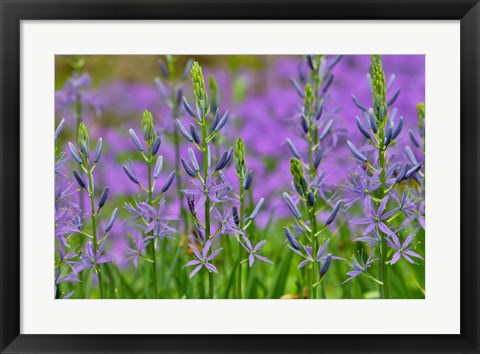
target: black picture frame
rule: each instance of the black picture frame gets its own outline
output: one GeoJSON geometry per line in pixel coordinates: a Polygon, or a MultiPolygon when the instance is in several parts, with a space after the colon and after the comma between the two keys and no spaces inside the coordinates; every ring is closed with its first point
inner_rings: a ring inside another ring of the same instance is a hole
{"type": "Polygon", "coordinates": [[[0,174],[0,349],[1,353],[231,353],[358,353],[479,353],[479,209],[479,126],[480,6],[476,0],[294,0],[260,1],[240,0],[229,1],[211,0],[128,0],[118,1],[0,0],[1,24],[0,57],[1,61],[0,174]],[[20,26],[21,20],[141,20],[146,19],[222,19],[227,20],[250,19],[291,19],[304,20],[319,19],[338,20],[342,19],[375,20],[461,20],[461,334],[457,335],[52,335],[20,335],[20,185],[21,173],[20,168],[21,150],[20,127],[20,26]]]}

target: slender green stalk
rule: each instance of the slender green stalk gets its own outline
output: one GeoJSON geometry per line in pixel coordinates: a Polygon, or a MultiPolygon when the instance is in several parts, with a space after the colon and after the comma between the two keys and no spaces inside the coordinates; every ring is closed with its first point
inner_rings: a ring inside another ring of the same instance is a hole
{"type": "MultiPolygon", "coordinates": [[[[207,130],[206,121],[205,117],[202,117],[202,136],[203,154],[204,170],[203,177],[204,183],[207,183],[208,173],[208,151],[207,134],[207,130]]],[[[209,241],[210,235],[210,199],[208,195],[206,195],[206,199],[204,207],[205,219],[205,239],[209,241]]],[[[213,275],[209,271],[209,297],[213,299],[214,298],[213,281],[213,275]]]]}
{"type": "MultiPolygon", "coordinates": [[[[78,133],[79,126],[82,121],[82,100],[81,93],[77,91],[76,95],[75,106],[75,111],[76,127],[78,133]]],[[[84,210],[84,206],[85,202],[84,201],[84,196],[82,192],[79,197],[79,206],[81,210],[84,210]]],[[[81,241],[83,245],[83,238],[82,237],[81,241]]],[[[82,272],[79,273],[83,276],[82,272]]],[[[78,136],[77,134],[77,138],[78,140],[78,136]]]]}
{"type": "MultiPolygon", "coordinates": [[[[244,216],[245,212],[244,193],[245,195],[243,184],[243,174],[240,174],[239,180],[240,184],[240,204],[239,219],[240,217],[239,224],[240,230],[244,231],[244,216]]],[[[239,241],[238,246],[238,260],[239,264],[237,277],[238,277],[237,281],[238,287],[238,298],[243,298],[242,281],[242,267],[243,269],[242,260],[242,247],[239,241]]]]}
{"type": "Polygon", "coordinates": [[[213,273],[211,272],[209,272],[209,298],[214,299],[214,282],[213,273]]]}
{"type": "MultiPolygon", "coordinates": [[[[149,244],[150,254],[152,261],[151,266],[152,264],[152,269],[154,298],[158,298],[157,274],[156,258],[155,245],[155,239],[151,239],[153,240],[149,244]]],[[[152,178],[152,160],[151,147],[149,147],[148,156],[148,201],[149,205],[153,207],[153,201],[152,178]]]]}
{"type": "MultiPolygon", "coordinates": [[[[316,212],[315,203],[311,206],[309,206],[307,201],[307,207],[309,210],[309,214],[311,229],[311,243],[312,255],[311,284],[311,290],[310,295],[312,299],[318,298],[317,297],[315,285],[317,281],[317,275],[316,277],[317,269],[316,257],[317,247],[316,233],[317,231],[316,212]]],[[[313,105],[309,107],[308,115],[309,123],[310,128],[308,132],[309,154],[309,170],[310,190],[314,193],[311,186],[315,178],[316,172],[313,159],[314,146],[313,133],[314,130],[313,125],[312,112],[311,108],[313,105]]],[[[317,85],[319,85],[318,73],[315,79],[315,83],[316,87],[314,96],[315,98],[318,90],[317,85]]]]}
{"type": "MultiPolygon", "coordinates": [[[[379,275],[379,279],[383,284],[379,284],[380,294],[381,298],[389,298],[390,294],[389,290],[388,275],[388,268],[386,263],[387,251],[387,244],[386,235],[378,230],[378,232],[381,238],[380,249],[380,261],[381,263],[379,275]]],[[[386,166],[385,162],[386,148],[384,145],[384,128],[383,123],[380,128],[379,136],[380,140],[379,153],[378,157],[379,163],[379,167],[381,170],[380,176],[381,188],[381,198],[384,198],[387,190],[386,181],[386,166]]]]}
{"type": "MultiPolygon", "coordinates": [[[[93,243],[95,254],[98,250],[98,244],[96,228],[96,222],[95,201],[95,197],[93,187],[92,169],[91,168],[89,159],[87,157],[86,161],[87,167],[87,171],[89,190],[89,194],[91,210],[91,219],[92,229],[93,243]]],[[[98,269],[97,271],[99,287],[100,291],[100,297],[104,299],[103,285],[102,278],[101,265],[97,265],[98,269]]]]}

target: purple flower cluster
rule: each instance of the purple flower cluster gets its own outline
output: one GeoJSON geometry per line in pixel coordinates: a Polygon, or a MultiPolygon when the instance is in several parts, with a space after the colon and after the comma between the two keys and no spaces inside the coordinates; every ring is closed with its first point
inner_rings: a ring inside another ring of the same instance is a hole
{"type": "MultiPolygon", "coordinates": [[[[63,162],[66,158],[64,153],[57,154],[56,169],[56,178],[61,178],[62,182],[56,183],[55,200],[56,219],[55,230],[57,241],[57,247],[58,261],[56,265],[56,285],[66,281],[71,282],[80,282],[79,273],[86,269],[94,269],[98,277],[101,297],[103,297],[101,265],[112,261],[112,257],[104,253],[105,242],[116,220],[118,209],[114,209],[101,236],[97,232],[97,217],[107,201],[109,187],[104,188],[96,203],[95,186],[93,173],[101,156],[104,141],[99,137],[93,158],[90,153],[90,137],[86,126],[83,122],[79,124],[77,146],[72,143],[68,143],[71,156],[78,165],[81,172],[74,170],[73,175],[79,187],[76,191],[83,191],[87,194],[90,201],[90,211],[86,212],[70,198],[73,194],[72,185],[67,176],[60,172],[63,162]],[[67,242],[73,234],[79,234],[90,240],[82,242],[83,246],[80,256],[77,252],[71,250],[71,245],[67,242]],[[91,221],[91,234],[84,229],[85,220],[89,217],[91,221]],[[85,181],[84,173],[87,177],[87,181],[85,181]]],[[[65,124],[63,119],[55,133],[55,142],[61,133],[65,124]]],[[[74,293],[70,293],[65,296],[70,297],[74,293]]]]}
{"type": "Polygon", "coordinates": [[[189,262],[184,266],[196,266],[190,277],[194,276],[203,266],[209,273],[210,297],[214,297],[211,273],[218,273],[217,268],[210,263],[222,248],[212,250],[220,235],[235,235],[239,244],[239,264],[237,296],[242,298],[242,250],[247,252],[250,268],[254,263],[255,258],[271,264],[268,259],[258,254],[265,241],[261,241],[254,247],[248,235],[247,230],[259,212],[264,202],[263,198],[259,200],[256,206],[248,216],[245,209],[245,198],[247,191],[251,188],[253,179],[253,172],[248,169],[245,160],[245,150],[242,139],[238,137],[235,148],[231,147],[220,153],[220,132],[227,127],[230,121],[230,114],[228,110],[221,114],[219,106],[219,96],[216,90],[217,85],[214,78],[210,76],[210,90],[207,94],[205,82],[201,67],[197,62],[193,62],[191,69],[192,87],[195,101],[194,110],[189,103],[187,98],[183,96],[183,105],[186,112],[193,120],[188,129],[180,120],[176,121],[178,131],[192,146],[188,148],[188,158],[180,158],[181,163],[190,180],[191,188],[183,188],[194,225],[190,247],[197,259],[189,262]],[[235,192],[233,187],[223,172],[227,169],[235,161],[235,170],[239,180],[239,192],[235,192]],[[215,223],[211,216],[217,221],[217,229],[213,232],[212,227],[215,223]],[[201,156],[200,163],[195,151],[199,152],[201,156]]]}
{"type": "MultiPolygon", "coordinates": [[[[424,210],[419,204],[423,199],[424,185],[423,163],[418,161],[408,145],[403,155],[399,150],[404,124],[403,116],[397,117],[398,110],[393,107],[401,92],[400,87],[394,90],[395,78],[393,74],[387,80],[380,55],[372,57],[367,79],[371,96],[371,107],[365,104],[353,94],[351,98],[360,111],[361,118],[355,117],[356,125],[364,139],[360,147],[347,140],[347,145],[357,164],[356,169],[343,185],[348,208],[352,207],[361,200],[364,208],[364,217],[352,220],[350,224],[363,225],[362,236],[355,241],[365,242],[370,246],[379,245],[380,257],[373,259],[374,249],[371,253],[366,264],[355,260],[347,263],[355,269],[347,273],[350,277],[348,281],[362,274],[380,284],[380,294],[387,299],[390,295],[388,275],[389,267],[397,263],[401,257],[414,264],[412,257],[423,259],[420,255],[412,250],[416,245],[410,245],[416,235],[411,231],[402,244],[399,237],[403,231],[413,230],[416,221],[423,226],[424,210]],[[366,271],[376,259],[380,261],[379,280],[376,279],[366,271]]],[[[424,139],[424,106],[422,102],[418,106],[420,136],[424,139]]],[[[422,150],[420,142],[411,129],[409,135],[416,148],[422,150]]]]}
{"type": "MultiPolygon", "coordinates": [[[[293,198],[287,193],[282,193],[286,204],[296,219],[297,233],[294,237],[289,229],[285,229],[290,248],[304,259],[299,265],[300,269],[311,262],[311,274],[309,287],[311,298],[317,298],[317,275],[320,275],[320,282],[328,270],[332,259],[340,259],[329,254],[325,255],[329,240],[320,248],[320,237],[324,229],[333,222],[337,215],[341,206],[341,200],[331,206],[336,192],[326,183],[325,174],[320,165],[323,158],[332,152],[342,132],[335,129],[334,118],[332,114],[326,114],[329,102],[327,96],[328,91],[333,82],[334,78],[332,71],[343,57],[337,56],[331,59],[324,56],[310,56],[305,57],[309,68],[307,75],[299,68],[300,83],[294,79],[290,80],[303,104],[298,106],[298,112],[295,117],[300,124],[299,136],[304,142],[305,149],[298,149],[293,141],[287,138],[287,143],[293,156],[290,163],[290,169],[293,179],[293,185],[296,197],[304,207],[307,220],[303,221],[303,215],[293,198]],[[322,228],[318,228],[318,214],[322,208],[331,208],[331,212],[326,219],[322,228]],[[299,237],[303,238],[305,245],[298,239],[299,237]]],[[[326,294],[322,282],[320,284],[324,298],[326,294]]]]}

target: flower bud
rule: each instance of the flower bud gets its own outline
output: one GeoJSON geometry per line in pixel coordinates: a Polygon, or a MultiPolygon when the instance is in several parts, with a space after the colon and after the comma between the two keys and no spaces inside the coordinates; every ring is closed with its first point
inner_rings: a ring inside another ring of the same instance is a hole
{"type": "Polygon", "coordinates": [[[190,142],[194,141],[193,140],[193,139],[183,125],[178,119],[176,119],[176,123],[177,127],[180,132],[185,138],[187,140],[190,142]]]}
{"type": "Polygon", "coordinates": [[[261,198],[254,209],[249,217],[252,220],[256,219],[255,218],[258,214],[260,210],[263,205],[264,202],[264,198],[261,198]]]}
{"type": "Polygon", "coordinates": [[[318,108],[317,113],[315,115],[315,120],[317,121],[321,118],[323,111],[324,104],[323,106],[323,101],[321,101],[318,108]]]}
{"type": "Polygon", "coordinates": [[[90,142],[88,132],[86,125],[82,122],[81,122],[78,129],[78,145],[80,149],[80,152],[86,157],[88,157],[90,150],[90,142]]]}
{"type": "Polygon", "coordinates": [[[152,146],[151,151],[152,156],[155,156],[157,153],[161,145],[161,141],[160,137],[156,136],[154,142],[152,146]]]}
{"type": "Polygon", "coordinates": [[[60,135],[64,128],[65,119],[62,119],[58,126],[57,127],[56,131],[55,129],[55,133],[54,135],[56,141],[59,135],[60,135]]]}
{"type": "Polygon", "coordinates": [[[181,162],[187,174],[191,176],[191,177],[195,177],[195,172],[189,164],[182,158],[181,157],[181,162]]]}
{"type": "Polygon", "coordinates": [[[79,154],[77,150],[74,145],[70,142],[68,142],[68,146],[72,156],[77,162],[77,163],[82,164],[82,159],[81,159],[79,154]]]}
{"type": "Polygon", "coordinates": [[[206,114],[208,110],[208,99],[205,84],[205,82],[201,67],[197,61],[194,61],[190,70],[192,81],[192,86],[195,97],[197,102],[202,109],[202,114],[206,114]]]}
{"type": "Polygon", "coordinates": [[[406,146],[405,149],[406,154],[410,161],[414,164],[418,164],[418,162],[413,152],[409,146],[406,146]]]}
{"type": "Polygon", "coordinates": [[[196,114],[191,107],[188,102],[186,98],[184,96],[183,99],[183,103],[184,107],[187,112],[192,118],[196,118],[196,114]]]}
{"type": "Polygon", "coordinates": [[[157,179],[162,169],[163,165],[163,156],[159,156],[157,159],[154,170],[154,174],[153,175],[154,179],[157,179]]]}
{"type": "Polygon", "coordinates": [[[301,159],[301,156],[299,152],[291,140],[287,138],[287,143],[292,153],[297,159],[301,159]]]}
{"type": "Polygon", "coordinates": [[[338,201],[335,206],[334,208],[327,219],[325,223],[327,225],[331,224],[334,220],[341,206],[342,202],[343,201],[338,201]]]}
{"type": "Polygon", "coordinates": [[[299,210],[295,204],[293,200],[288,193],[284,192],[282,195],[287,205],[292,213],[297,219],[301,219],[302,217],[302,216],[299,210]]]}
{"type": "Polygon", "coordinates": [[[250,187],[252,183],[253,177],[253,172],[251,171],[250,170],[247,174],[246,178],[243,181],[243,187],[246,192],[250,187]]]}
{"type": "Polygon", "coordinates": [[[357,107],[363,111],[367,112],[367,108],[363,105],[360,102],[356,96],[352,94],[352,96],[351,96],[354,103],[357,107]]]}
{"type": "Polygon", "coordinates": [[[197,235],[198,238],[203,242],[207,241],[206,240],[203,232],[199,224],[197,223],[195,223],[194,226],[195,230],[194,230],[197,235]]]}
{"type": "Polygon", "coordinates": [[[226,110],[226,111],[222,117],[219,121],[217,126],[212,130],[217,132],[219,131],[224,127],[228,120],[229,116],[229,110],[226,110]]]}
{"type": "Polygon", "coordinates": [[[193,167],[195,170],[196,171],[198,172],[200,169],[199,165],[194,152],[192,148],[190,146],[188,149],[188,154],[193,167]]]}
{"type": "Polygon", "coordinates": [[[387,128],[387,133],[385,139],[384,146],[388,147],[392,140],[393,134],[393,129],[391,124],[387,123],[388,127],[387,128]]]}
{"type": "Polygon", "coordinates": [[[305,114],[310,114],[312,108],[314,97],[312,86],[311,87],[310,83],[307,83],[305,87],[304,94],[304,110],[305,114]]]}
{"type": "Polygon", "coordinates": [[[242,175],[244,172],[246,168],[245,163],[245,150],[243,141],[240,137],[236,139],[234,154],[234,159],[236,163],[236,171],[238,175],[242,175]]]}
{"type": "Polygon", "coordinates": [[[333,82],[334,76],[333,74],[329,74],[327,79],[325,85],[324,84],[322,91],[324,95],[326,93],[333,82]]]}
{"type": "Polygon", "coordinates": [[[388,102],[387,105],[389,106],[393,105],[398,98],[401,90],[399,87],[395,92],[394,94],[388,102]]]}
{"type": "Polygon", "coordinates": [[[356,120],[357,126],[359,130],[367,139],[371,139],[370,134],[367,129],[363,126],[358,116],[356,116],[356,120]]]}
{"type": "Polygon", "coordinates": [[[105,233],[109,232],[113,226],[117,217],[118,213],[118,208],[115,208],[111,216],[105,229],[105,233]]]}
{"type": "Polygon", "coordinates": [[[347,144],[353,155],[359,160],[365,163],[368,161],[367,157],[360,152],[350,141],[347,141],[347,144]]]}
{"type": "Polygon", "coordinates": [[[313,207],[315,203],[315,197],[313,193],[312,192],[308,192],[307,197],[307,203],[309,207],[313,207]]]}
{"type": "Polygon", "coordinates": [[[371,108],[368,112],[369,119],[370,125],[371,128],[374,133],[377,133],[378,129],[378,127],[376,121],[375,115],[372,109],[371,108]]]}
{"type": "Polygon", "coordinates": [[[233,219],[236,225],[239,226],[240,222],[240,220],[237,207],[235,205],[232,209],[232,213],[233,219]]]}
{"type": "Polygon", "coordinates": [[[98,210],[100,210],[105,204],[108,196],[109,188],[107,187],[105,187],[104,190],[103,190],[98,203],[98,210]]]}
{"type": "Polygon", "coordinates": [[[306,57],[308,65],[312,71],[315,71],[317,69],[315,64],[314,61],[314,57],[311,55],[307,55],[306,57]]]}
{"type": "Polygon", "coordinates": [[[320,279],[322,279],[328,271],[331,264],[332,258],[332,254],[328,254],[325,260],[320,269],[320,279]]]}
{"type": "Polygon", "coordinates": [[[182,80],[185,81],[188,77],[188,75],[191,69],[193,62],[193,60],[191,59],[189,59],[186,65],[182,76],[182,80]]]}
{"type": "Polygon", "coordinates": [[[73,174],[77,182],[81,188],[86,189],[86,187],[85,183],[83,179],[80,175],[76,169],[75,171],[74,169],[73,174]]]}
{"type": "Polygon", "coordinates": [[[176,175],[176,172],[174,171],[173,170],[167,178],[161,190],[162,193],[164,193],[168,190],[172,183],[176,175]]]}
{"type": "Polygon", "coordinates": [[[403,115],[401,118],[400,116],[398,123],[395,128],[393,132],[393,134],[392,139],[396,139],[402,130],[404,121],[403,115]]]}
{"type": "Polygon", "coordinates": [[[321,162],[323,156],[323,152],[322,150],[318,150],[314,158],[314,165],[315,169],[317,169],[321,162]]]}
{"type": "Polygon", "coordinates": [[[308,187],[305,178],[303,169],[301,164],[299,160],[292,158],[290,161],[290,169],[294,182],[295,189],[299,192],[300,195],[305,196],[308,187]]]}
{"type": "Polygon", "coordinates": [[[338,64],[338,63],[343,57],[343,55],[338,55],[336,56],[335,56],[333,60],[328,64],[328,68],[329,70],[331,69],[338,64]]]}
{"type": "Polygon", "coordinates": [[[407,164],[402,167],[398,173],[398,174],[395,180],[395,184],[397,184],[401,182],[404,178],[408,169],[409,169],[409,165],[407,164]]]}
{"type": "Polygon", "coordinates": [[[420,144],[416,136],[412,130],[409,130],[409,135],[410,139],[415,146],[419,148],[420,148],[420,144]]]}
{"type": "Polygon", "coordinates": [[[215,167],[215,171],[219,171],[223,169],[228,163],[232,152],[231,151],[232,148],[230,148],[230,149],[224,152],[221,157],[217,163],[215,167]]]}
{"type": "Polygon", "coordinates": [[[195,126],[192,124],[190,124],[190,133],[192,138],[194,142],[200,145],[201,143],[200,137],[196,131],[195,126]]]}
{"type": "Polygon", "coordinates": [[[103,143],[103,139],[101,138],[99,138],[96,147],[96,149],[94,157],[94,163],[98,163],[98,162],[100,159],[102,151],[103,143]]]}
{"type": "Polygon", "coordinates": [[[303,130],[307,135],[309,131],[309,126],[307,121],[304,115],[301,115],[300,118],[301,125],[303,130]]]}
{"type": "Polygon", "coordinates": [[[404,178],[407,179],[411,178],[413,176],[421,169],[422,165],[422,163],[418,163],[407,171],[404,178]]]}
{"type": "Polygon", "coordinates": [[[193,196],[192,196],[188,194],[187,193],[186,197],[189,208],[192,215],[195,216],[196,214],[195,209],[195,205],[193,196]]]}
{"type": "Polygon", "coordinates": [[[330,119],[323,130],[323,131],[319,136],[319,140],[322,140],[327,136],[331,129],[333,123],[333,119],[330,119]]]}
{"type": "Polygon", "coordinates": [[[136,147],[139,151],[143,151],[143,148],[136,134],[133,129],[129,129],[129,135],[130,135],[133,142],[136,147]]]}
{"type": "Polygon", "coordinates": [[[304,94],[303,91],[298,83],[294,78],[290,78],[289,80],[292,85],[294,86],[295,90],[299,96],[299,97],[303,99],[304,98],[304,94]]]}
{"type": "Polygon", "coordinates": [[[300,250],[301,246],[299,243],[287,227],[284,227],[285,234],[288,241],[293,248],[297,250],[300,250]]]}
{"type": "Polygon", "coordinates": [[[213,119],[211,127],[211,131],[214,131],[217,127],[220,120],[220,111],[218,107],[215,111],[214,119],[213,119]]]}
{"type": "Polygon", "coordinates": [[[125,165],[122,165],[122,167],[127,176],[133,183],[138,184],[139,184],[139,182],[136,176],[135,172],[125,165]]]}
{"type": "Polygon", "coordinates": [[[151,113],[147,110],[146,109],[143,113],[142,122],[141,121],[143,136],[144,134],[144,140],[148,147],[150,147],[153,143],[156,137],[156,134],[153,121],[153,117],[151,113]]]}

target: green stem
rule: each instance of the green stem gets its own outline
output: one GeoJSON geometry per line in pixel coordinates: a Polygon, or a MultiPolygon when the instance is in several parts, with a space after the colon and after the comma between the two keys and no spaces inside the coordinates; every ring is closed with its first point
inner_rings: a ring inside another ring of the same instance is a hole
{"type": "MultiPolygon", "coordinates": [[[[149,245],[150,256],[152,260],[151,267],[152,265],[153,285],[154,298],[158,298],[157,274],[156,258],[155,245],[155,239],[152,239],[149,245]]],[[[151,147],[149,147],[148,158],[148,201],[149,205],[153,207],[153,201],[152,180],[152,173],[151,169],[152,165],[151,147]]],[[[152,234],[150,231],[150,236],[152,234]]]]}
{"type": "Polygon", "coordinates": [[[209,272],[209,298],[214,299],[214,282],[213,273],[211,272],[209,272]]]}
{"type": "MultiPolygon", "coordinates": [[[[239,178],[240,190],[240,209],[239,214],[240,222],[239,226],[240,230],[244,231],[244,220],[245,208],[244,195],[245,193],[243,185],[243,171],[242,171],[239,178]]],[[[238,260],[239,264],[237,277],[238,287],[238,298],[243,298],[242,281],[242,273],[243,269],[242,258],[242,247],[239,241],[238,246],[238,260]]]]}
{"type": "MultiPolygon", "coordinates": [[[[204,172],[203,176],[204,182],[206,185],[208,174],[208,151],[207,134],[206,117],[202,117],[202,138],[203,152],[204,172]]],[[[205,221],[205,239],[208,240],[210,239],[210,199],[207,193],[204,207],[205,221]]],[[[209,292],[209,297],[214,299],[213,280],[213,274],[209,271],[209,288],[212,287],[212,288],[209,292]]]]}
{"type": "MultiPolygon", "coordinates": [[[[79,126],[82,121],[82,101],[81,94],[82,93],[78,92],[76,93],[75,108],[76,129],[77,133],[78,132],[79,126]]],[[[83,192],[79,197],[79,202],[80,210],[84,211],[84,205],[85,205],[83,192]]],[[[80,274],[83,278],[83,272],[80,272],[80,274]]],[[[83,246],[83,238],[81,240],[83,246]]],[[[78,136],[77,134],[77,138],[78,140],[78,136]]]]}
{"type": "MultiPolygon", "coordinates": [[[[307,201],[307,207],[309,210],[311,233],[312,264],[311,275],[311,298],[316,300],[317,296],[316,286],[313,285],[317,283],[317,271],[318,265],[316,259],[317,246],[316,237],[317,228],[316,215],[315,204],[310,207],[307,201]]],[[[311,108],[308,113],[309,123],[310,128],[308,132],[309,154],[309,169],[310,189],[313,182],[315,178],[316,172],[313,159],[313,126],[313,121],[311,108]]],[[[318,80],[316,78],[316,86],[318,80]]]]}
{"type": "MultiPolygon", "coordinates": [[[[96,229],[96,223],[95,202],[95,198],[94,193],[92,173],[90,163],[88,157],[86,160],[88,173],[87,174],[88,178],[89,192],[91,211],[91,215],[92,231],[94,251],[96,255],[98,249],[98,243],[96,229]]],[[[98,276],[98,280],[100,293],[100,298],[104,298],[102,277],[101,268],[100,264],[95,267],[98,267],[98,270],[96,270],[98,276]]]]}
{"type": "MultiPolygon", "coordinates": [[[[387,244],[386,235],[378,230],[379,236],[381,237],[380,252],[380,262],[381,262],[379,274],[379,279],[383,284],[379,286],[380,294],[381,298],[390,298],[388,276],[388,268],[386,263],[387,249],[387,244]]],[[[379,168],[381,168],[380,178],[381,186],[381,199],[384,198],[387,191],[386,180],[386,166],[385,162],[386,148],[384,145],[384,124],[382,124],[379,131],[380,144],[379,151],[379,168]]]]}

